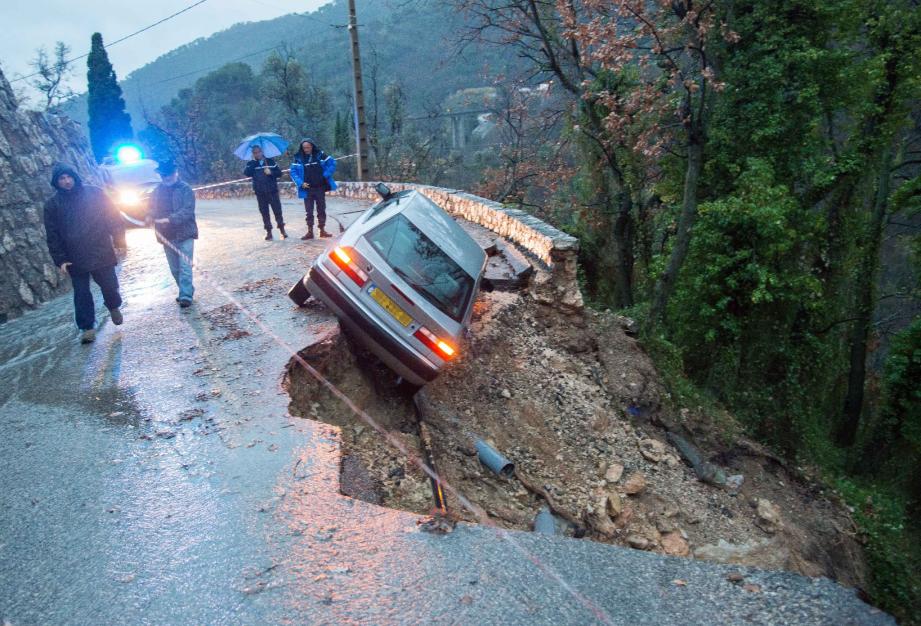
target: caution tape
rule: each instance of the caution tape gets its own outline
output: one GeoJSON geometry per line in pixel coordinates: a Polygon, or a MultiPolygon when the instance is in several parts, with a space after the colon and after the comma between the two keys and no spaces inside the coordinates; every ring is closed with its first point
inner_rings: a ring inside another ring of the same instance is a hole
{"type": "MultiPolygon", "coordinates": [[[[247,182],[252,179],[249,177],[227,181],[200,186],[192,187],[193,191],[197,191],[219,187],[243,182],[247,182]]],[[[358,156],[358,154],[356,153],[336,158],[335,156],[336,161],[340,161],[358,156]]],[[[291,169],[286,169],[281,171],[284,173],[289,173],[291,169]]]]}

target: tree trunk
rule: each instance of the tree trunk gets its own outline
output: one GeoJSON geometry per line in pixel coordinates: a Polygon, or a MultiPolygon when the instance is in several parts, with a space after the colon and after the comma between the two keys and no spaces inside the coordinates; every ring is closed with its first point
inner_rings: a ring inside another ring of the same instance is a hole
{"type": "Polygon", "coordinates": [[[855,322],[850,337],[849,371],[842,420],[837,435],[838,445],[849,446],[854,444],[859,427],[863,406],[866,371],[867,346],[875,304],[875,288],[881,243],[887,211],[892,160],[892,152],[887,149],[881,157],[876,183],[876,192],[867,207],[870,218],[866,233],[865,245],[856,282],[855,322]]]}
{"type": "Polygon", "coordinates": [[[615,275],[617,300],[616,307],[621,308],[633,306],[633,282],[635,227],[632,211],[632,204],[630,196],[625,190],[621,189],[617,195],[618,212],[615,220],[613,232],[617,252],[615,262],[615,275]]]}
{"type": "MultiPolygon", "coordinates": [[[[633,274],[635,255],[635,223],[632,198],[627,188],[625,178],[613,153],[596,139],[583,139],[582,148],[587,157],[586,162],[595,164],[590,173],[594,188],[598,191],[598,204],[614,212],[611,234],[614,249],[611,260],[602,259],[599,265],[611,267],[613,272],[615,308],[631,307],[634,303],[633,290],[633,274]]],[[[582,106],[589,137],[602,137],[604,132],[602,123],[591,103],[583,102],[582,106]]]]}
{"type": "Polygon", "coordinates": [[[674,289],[677,278],[688,252],[694,224],[697,218],[697,200],[698,182],[703,160],[703,133],[693,128],[689,134],[688,154],[681,212],[671,254],[666,268],[656,284],[653,299],[647,324],[647,330],[651,330],[664,321],[667,306],[674,289]]]}

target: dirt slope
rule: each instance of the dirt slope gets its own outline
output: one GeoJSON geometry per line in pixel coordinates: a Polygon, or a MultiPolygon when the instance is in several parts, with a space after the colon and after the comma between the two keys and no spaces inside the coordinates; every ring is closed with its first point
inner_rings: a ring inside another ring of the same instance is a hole
{"type": "MultiPolygon", "coordinates": [[[[589,310],[566,313],[538,303],[524,293],[483,293],[476,305],[470,341],[457,360],[421,396],[434,465],[447,483],[486,511],[494,524],[529,530],[538,511],[548,504],[557,515],[559,532],[639,549],[828,576],[849,585],[863,586],[867,571],[847,510],[823,495],[820,488],[733,431],[732,425],[720,424],[720,436],[713,436],[713,420],[698,412],[673,406],[650,359],[625,330],[622,318],[589,310]],[[697,445],[713,470],[730,479],[726,486],[703,483],[670,443],[664,426],[697,445]],[[515,462],[516,475],[507,479],[493,474],[479,462],[473,443],[483,438],[515,462]]],[[[369,426],[357,419],[299,366],[291,364],[287,377],[292,413],[342,426],[344,453],[342,493],[381,504],[426,513],[432,509],[432,492],[427,477],[369,426]]],[[[421,452],[420,429],[408,390],[393,387],[393,375],[345,338],[335,333],[300,353],[411,450],[421,452]]],[[[472,521],[476,518],[449,493],[447,506],[453,516],[472,521]]]]}

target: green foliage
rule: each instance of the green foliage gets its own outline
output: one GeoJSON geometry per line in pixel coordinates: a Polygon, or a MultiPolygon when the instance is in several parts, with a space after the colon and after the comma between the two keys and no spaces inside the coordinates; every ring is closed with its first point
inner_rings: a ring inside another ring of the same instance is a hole
{"type": "Polygon", "coordinates": [[[871,572],[870,595],[881,608],[891,612],[904,624],[909,626],[921,624],[921,617],[917,612],[917,607],[921,606],[921,570],[917,567],[921,559],[921,543],[917,528],[913,526],[904,496],[899,491],[885,487],[878,483],[858,483],[850,479],[842,478],[837,481],[837,488],[854,511],[854,516],[865,542],[865,551],[871,572]]]}
{"type": "Polygon", "coordinates": [[[812,302],[820,293],[820,284],[800,264],[802,253],[821,226],[814,217],[801,209],[786,187],[775,183],[773,169],[763,160],[750,159],[738,182],[738,188],[733,194],[718,200],[702,204],[680,296],[675,298],[673,315],[683,345],[697,344],[696,348],[705,349],[703,343],[724,345],[736,342],[742,337],[750,320],[764,317],[763,310],[775,310],[786,303],[812,302]]]}
{"type": "Polygon", "coordinates": [[[917,477],[916,465],[921,456],[921,362],[921,317],[893,338],[883,374],[882,401],[877,415],[864,426],[862,435],[859,470],[865,475],[873,475],[900,487],[913,506],[921,512],[921,478],[917,477]]]}
{"type": "Polygon", "coordinates": [[[110,62],[100,33],[93,33],[91,43],[91,50],[87,59],[88,71],[88,125],[91,144],[97,162],[101,162],[119,142],[131,140],[133,136],[130,117],[125,111],[125,102],[113,68],[110,62]]]}
{"type": "Polygon", "coordinates": [[[834,142],[829,132],[848,132],[848,122],[833,113],[867,100],[867,84],[857,78],[856,51],[840,41],[851,37],[857,25],[857,0],[839,0],[817,3],[806,0],[786,0],[768,3],[750,0],[726,6],[728,23],[740,35],[737,43],[724,45],[721,53],[726,61],[721,77],[727,84],[723,97],[719,99],[711,126],[709,182],[715,192],[728,193],[741,163],[753,156],[768,160],[777,175],[790,189],[825,188],[843,166],[829,154],[834,142]]]}
{"type": "Polygon", "coordinates": [[[352,118],[348,115],[342,116],[340,111],[337,110],[334,131],[334,136],[333,145],[336,151],[340,153],[345,153],[355,148],[352,143],[349,120],[352,118]]]}
{"type": "Polygon", "coordinates": [[[821,340],[804,327],[804,322],[821,303],[822,287],[805,262],[810,245],[821,229],[822,221],[802,208],[786,187],[776,182],[772,167],[764,160],[750,159],[731,196],[702,204],[688,259],[672,301],[669,318],[672,339],[681,349],[694,380],[711,389],[732,406],[756,432],[792,452],[801,446],[808,429],[794,417],[808,414],[815,402],[808,396],[817,382],[814,362],[816,354],[827,352],[821,340]],[[778,404],[787,408],[784,412],[777,411],[778,404]]]}

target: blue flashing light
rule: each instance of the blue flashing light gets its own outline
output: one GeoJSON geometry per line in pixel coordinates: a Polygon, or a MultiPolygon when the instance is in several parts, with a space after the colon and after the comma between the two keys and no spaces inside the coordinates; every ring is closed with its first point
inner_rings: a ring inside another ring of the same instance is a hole
{"type": "Polygon", "coordinates": [[[129,164],[137,162],[142,159],[142,151],[136,146],[128,144],[119,147],[116,151],[116,158],[119,163],[124,164],[129,164]]]}

